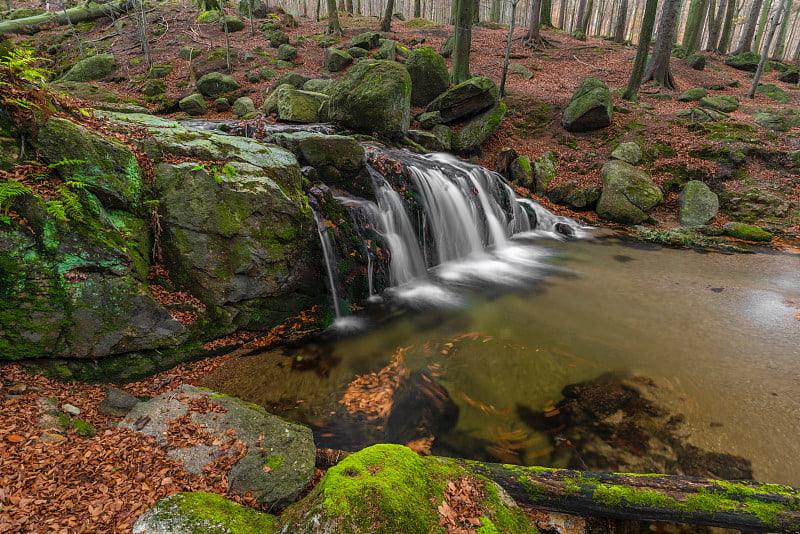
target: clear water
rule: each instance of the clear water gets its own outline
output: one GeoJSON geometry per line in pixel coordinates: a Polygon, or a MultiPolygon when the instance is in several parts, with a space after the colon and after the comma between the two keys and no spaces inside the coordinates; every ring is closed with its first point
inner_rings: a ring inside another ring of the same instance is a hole
{"type": "Polygon", "coordinates": [[[563,386],[591,379],[611,370],[629,371],[652,378],[676,411],[685,414],[687,440],[703,449],[742,456],[752,461],[755,479],[800,486],[800,321],[792,315],[800,313],[800,256],[769,254],[738,255],[704,254],[684,250],[632,247],[609,238],[566,242],[538,239],[534,243],[516,240],[506,249],[486,252],[433,270],[429,281],[395,289],[394,298],[422,307],[370,330],[335,342],[232,359],[210,379],[208,385],[313,425],[319,448],[336,439],[336,418],[341,417],[343,391],[356,375],[378,371],[389,363],[392,355],[403,349],[405,367],[427,374],[443,386],[460,409],[454,430],[434,441],[434,452],[475,456],[474,443],[497,443],[510,438],[527,444],[519,452],[524,463],[546,465],[554,460],[548,439],[521,422],[514,407],[523,406],[539,412],[560,401],[563,386]]]}

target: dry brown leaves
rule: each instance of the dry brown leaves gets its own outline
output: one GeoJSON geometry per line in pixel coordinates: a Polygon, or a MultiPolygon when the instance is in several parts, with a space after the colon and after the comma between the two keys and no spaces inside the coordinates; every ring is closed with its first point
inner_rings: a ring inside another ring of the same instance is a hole
{"type": "Polygon", "coordinates": [[[381,420],[386,418],[390,415],[394,402],[394,395],[401,383],[411,375],[408,368],[403,366],[403,360],[404,354],[413,347],[401,347],[393,355],[389,364],[377,372],[364,375],[358,375],[354,380],[350,382],[340,402],[350,414],[364,414],[368,420],[381,420]]]}
{"type": "Polygon", "coordinates": [[[171,316],[184,325],[190,325],[196,323],[199,317],[199,313],[206,312],[206,306],[198,299],[186,291],[170,291],[155,282],[158,279],[168,284],[172,285],[168,272],[163,266],[155,265],[150,270],[148,277],[151,282],[148,287],[155,301],[164,306],[168,306],[168,310],[171,316]],[[174,306],[184,305],[193,309],[179,309],[174,306]]]}
{"type": "Polygon", "coordinates": [[[448,481],[447,487],[444,494],[444,501],[438,506],[439,518],[439,525],[445,527],[447,534],[475,534],[477,530],[482,524],[480,519],[484,514],[479,505],[484,497],[483,484],[467,477],[463,477],[454,481],[448,481]]]}

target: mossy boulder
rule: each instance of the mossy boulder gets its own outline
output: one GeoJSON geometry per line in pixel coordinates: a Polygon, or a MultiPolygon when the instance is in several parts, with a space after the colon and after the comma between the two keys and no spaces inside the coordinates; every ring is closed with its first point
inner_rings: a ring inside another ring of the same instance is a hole
{"type": "Polygon", "coordinates": [[[533,79],[534,75],[532,71],[523,65],[519,63],[511,63],[509,66],[508,71],[528,80],[533,79]]]}
{"type": "Polygon", "coordinates": [[[782,82],[789,84],[796,85],[800,82],[800,71],[796,68],[792,68],[784,71],[778,74],[777,79],[782,82]]]}
{"type": "Polygon", "coordinates": [[[489,78],[480,76],[472,78],[453,87],[430,102],[426,108],[426,113],[439,112],[442,123],[447,123],[479,113],[487,109],[495,107],[499,101],[499,91],[494,81],[489,78]]]}
{"type": "Polygon", "coordinates": [[[210,73],[218,73],[228,70],[228,66],[229,60],[231,65],[237,64],[239,60],[238,54],[233,53],[228,56],[224,47],[211,50],[205,56],[192,60],[191,72],[193,80],[197,80],[210,73]]]}
{"type": "Polygon", "coordinates": [[[345,458],[337,465],[329,469],[324,478],[304,500],[288,508],[279,519],[277,530],[299,534],[322,532],[392,534],[398,533],[411,534],[445,533],[445,522],[438,507],[449,508],[447,493],[448,488],[465,488],[473,498],[471,504],[475,505],[478,525],[471,525],[479,532],[514,533],[537,533],[537,529],[499,486],[480,476],[471,474],[451,461],[434,457],[421,457],[406,447],[399,445],[374,445],[345,458]]]}
{"type": "Polygon", "coordinates": [[[218,112],[226,112],[231,109],[231,105],[228,99],[223,97],[215,99],[213,105],[214,109],[218,112]]]}
{"type": "Polygon", "coordinates": [[[180,100],[178,104],[181,111],[193,116],[199,116],[203,115],[208,111],[203,96],[198,93],[194,93],[180,100]]]}
{"type": "Polygon", "coordinates": [[[203,75],[197,82],[196,86],[198,91],[204,96],[211,98],[215,98],[239,89],[239,83],[232,76],[217,72],[213,72],[203,75]]]}
{"type": "Polygon", "coordinates": [[[468,154],[474,152],[492,135],[498,130],[507,110],[506,104],[501,102],[469,120],[462,128],[453,134],[452,145],[452,150],[458,154],[468,154]]]}
{"type": "Polygon", "coordinates": [[[449,73],[444,58],[431,47],[419,47],[410,53],[405,64],[411,78],[412,84],[411,104],[415,106],[426,106],[435,98],[444,92],[450,84],[449,73]]]}
{"type": "Polygon", "coordinates": [[[317,78],[315,79],[311,79],[305,82],[301,88],[305,91],[309,91],[313,92],[326,94],[335,81],[332,79],[323,79],[317,78]]]}
{"type": "Polygon", "coordinates": [[[296,48],[288,44],[281,44],[278,48],[277,56],[276,56],[279,61],[285,61],[292,62],[297,58],[298,52],[296,48]]]}
{"type": "Polygon", "coordinates": [[[610,154],[611,158],[623,161],[632,165],[636,165],[641,161],[642,155],[642,151],[638,144],[634,142],[625,142],[619,144],[610,154]]]}
{"type": "Polygon", "coordinates": [[[201,55],[202,51],[200,49],[196,49],[190,46],[182,46],[179,52],[179,57],[187,61],[191,61],[197,58],[201,55]]]}
{"type": "Polygon", "coordinates": [[[611,160],[604,165],[601,170],[601,179],[603,183],[603,190],[596,209],[599,216],[604,219],[625,224],[639,224],[649,218],[647,212],[662,202],[663,194],[647,173],[619,160],[611,160]]]}
{"type": "Polygon", "coordinates": [[[289,84],[298,89],[301,89],[304,85],[309,79],[309,78],[305,76],[298,73],[290,72],[282,75],[273,83],[273,87],[277,87],[284,84],[289,84]]]}
{"type": "Polygon", "coordinates": [[[606,127],[611,124],[613,103],[610,92],[606,84],[594,78],[590,78],[581,83],[574,92],[562,116],[562,125],[567,131],[576,132],[590,131],[606,127]]]}
{"type": "Polygon", "coordinates": [[[353,63],[353,57],[348,52],[332,47],[330,47],[325,50],[323,62],[324,68],[331,72],[338,72],[343,70],[353,63]]]}
{"type": "Polygon", "coordinates": [[[455,39],[452,35],[444,41],[441,46],[440,51],[441,55],[445,58],[450,58],[454,52],[455,46],[455,39]]]}
{"type": "Polygon", "coordinates": [[[395,62],[379,60],[362,60],[348,70],[344,77],[331,88],[330,118],[342,125],[363,133],[374,134],[394,140],[401,139],[407,135],[410,113],[411,79],[405,67],[395,62]]]}
{"type": "Polygon", "coordinates": [[[256,109],[253,100],[248,97],[240,97],[234,101],[232,108],[234,118],[243,119],[247,119],[254,118],[256,114],[256,109]]]}
{"type": "Polygon", "coordinates": [[[266,18],[270,13],[268,6],[263,0],[240,0],[237,6],[237,14],[242,17],[248,18],[261,19],[266,18]]]}
{"type": "Polygon", "coordinates": [[[578,182],[575,180],[568,180],[570,181],[563,182],[551,188],[546,194],[547,198],[552,202],[559,204],[563,204],[568,194],[577,186],[578,182]]]}
{"type": "Polygon", "coordinates": [[[564,197],[563,202],[574,209],[591,209],[596,205],[602,193],[601,187],[597,185],[589,185],[572,188],[564,197]]]}
{"type": "Polygon", "coordinates": [[[684,187],[679,198],[679,213],[681,224],[688,227],[705,225],[716,216],[719,208],[719,200],[716,194],[703,182],[696,180],[691,180],[684,187]]]}
{"type": "Polygon", "coordinates": [[[791,101],[791,97],[782,89],[773,84],[761,84],[757,87],[756,92],[763,94],[769,98],[781,104],[787,104],[791,101]]]}
{"type": "Polygon", "coordinates": [[[132,209],[140,204],[143,185],[143,174],[132,151],[119,141],[95,132],[63,118],[51,116],[39,128],[34,144],[45,163],[53,164],[59,177],[66,181],[76,181],[86,183],[88,188],[106,207],[132,209]]]}
{"type": "Polygon", "coordinates": [[[767,110],[759,110],[754,115],[754,119],[757,124],[763,128],[783,132],[787,131],[800,124],[800,116],[793,110],[767,110]]]}
{"type": "Polygon", "coordinates": [[[249,534],[255,532],[266,534],[272,533],[277,518],[229,500],[217,494],[204,492],[186,492],[174,494],[159,500],[138,519],[133,526],[133,534],[192,534],[200,532],[207,534],[249,534]]]}
{"type": "Polygon", "coordinates": [[[699,107],[710,109],[726,113],[729,113],[737,110],[739,106],[739,101],[734,97],[723,95],[720,96],[706,97],[701,98],[699,102],[699,107]]]}
{"type": "Polygon", "coordinates": [[[547,151],[533,162],[534,176],[534,190],[538,196],[544,195],[548,187],[551,180],[557,175],[558,159],[558,155],[553,151],[547,151]]]}
{"type": "Polygon", "coordinates": [[[327,120],[329,115],[329,105],[330,97],[326,94],[308,91],[298,90],[288,84],[284,84],[276,89],[272,95],[266,100],[262,109],[266,113],[276,113],[281,121],[304,123],[314,123],[327,120]]]}
{"type": "Polygon", "coordinates": [[[508,177],[514,184],[527,188],[531,190],[535,190],[535,177],[534,168],[528,156],[518,156],[510,162],[507,169],[508,177]]]}
{"type": "Polygon", "coordinates": [[[451,144],[443,142],[443,139],[431,132],[420,130],[409,130],[408,135],[410,139],[427,150],[434,152],[440,152],[449,151],[451,148],[451,144]]]}
{"type": "Polygon", "coordinates": [[[270,81],[277,77],[278,77],[278,73],[273,69],[267,66],[262,66],[259,71],[261,79],[266,81],[270,81]]]}
{"type": "Polygon", "coordinates": [[[749,51],[729,58],[725,60],[725,64],[736,69],[752,72],[756,72],[760,59],[760,55],[749,51]]]}
{"type": "Polygon", "coordinates": [[[243,20],[237,16],[231,15],[226,15],[220,18],[219,23],[221,32],[226,30],[231,33],[238,32],[244,30],[246,26],[243,20]]]}
{"type": "Polygon", "coordinates": [[[695,107],[677,112],[676,117],[698,123],[716,122],[728,119],[730,117],[725,113],[714,109],[703,107],[695,107]]]}
{"type": "Polygon", "coordinates": [[[345,51],[354,59],[362,58],[368,56],[369,52],[363,48],[359,47],[350,47],[345,51]]]}
{"type": "Polygon", "coordinates": [[[695,70],[701,71],[705,69],[706,63],[706,57],[700,54],[695,53],[688,55],[684,58],[684,62],[691,68],[695,70]]]}
{"type": "Polygon", "coordinates": [[[697,87],[687,90],[677,97],[677,100],[683,102],[698,101],[702,98],[707,97],[707,90],[702,87],[697,87]]]}
{"type": "Polygon", "coordinates": [[[116,67],[116,58],[111,54],[99,54],[82,59],[77,63],[63,76],[57,81],[62,82],[87,82],[97,80],[104,78],[112,73],[116,67]]]}
{"type": "Polygon", "coordinates": [[[150,77],[156,79],[162,79],[166,77],[171,73],[173,69],[173,65],[170,64],[166,65],[153,65],[150,71],[150,77]]]}
{"type": "Polygon", "coordinates": [[[352,38],[350,42],[350,48],[357,47],[366,50],[372,50],[378,47],[383,36],[379,31],[369,31],[357,35],[352,38]]]}
{"type": "Polygon", "coordinates": [[[366,173],[362,179],[358,179],[359,173],[363,166],[365,153],[364,149],[356,140],[351,137],[337,135],[328,135],[309,132],[277,133],[264,140],[276,144],[293,152],[297,157],[301,164],[314,167],[325,184],[362,196],[371,191],[371,182],[366,173]]]}
{"type": "Polygon", "coordinates": [[[282,45],[289,43],[289,36],[281,30],[273,30],[265,32],[265,36],[270,42],[270,46],[277,49],[282,45]]]}
{"type": "Polygon", "coordinates": [[[169,443],[165,434],[174,420],[185,417],[223,444],[230,444],[235,439],[248,445],[246,455],[234,463],[229,473],[229,488],[242,495],[250,491],[261,505],[281,507],[291,503],[310,481],[313,474],[316,454],[311,430],[307,427],[286,421],[270,414],[259,407],[229,396],[217,394],[210,390],[184,385],[174,391],[164,393],[148,401],[136,405],[118,426],[152,437],[167,450],[167,456],[183,460],[184,470],[201,475],[204,467],[219,459],[221,454],[233,454],[235,449],[198,443],[185,446],[169,443]],[[220,408],[214,411],[196,411],[190,404],[182,402],[187,400],[220,408]],[[136,423],[143,420],[148,421],[143,426],[136,423]]]}
{"type": "Polygon", "coordinates": [[[140,90],[141,93],[147,96],[151,97],[166,93],[167,89],[165,83],[158,79],[148,79],[143,85],[140,90]]]}
{"type": "Polygon", "coordinates": [[[731,237],[747,241],[760,242],[768,242],[772,240],[772,234],[764,229],[754,225],[738,222],[731,222],[724,225],[725,234],[731,237]]]}

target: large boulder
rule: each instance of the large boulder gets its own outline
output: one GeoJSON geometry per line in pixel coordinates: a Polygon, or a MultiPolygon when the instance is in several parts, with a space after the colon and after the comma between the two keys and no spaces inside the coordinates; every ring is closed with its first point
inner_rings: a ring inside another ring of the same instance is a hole
{"type": "Polygon", "coordinates": [[[237,81],[231,76],[217,72],[213,72],[204,75],[198,80],[196,86],[198,91],[203,95],[210,98],[215,98],[227,93],[234,91],[240,87],[237,81]]]}
{"type": "Polygon", "coordinates": [[[372,50],[378,47],[383,36],[379,31],[369,31],[357,35],[352,38],[350,42],[350,48],[361,48],[365,50],[372,50]]]}
{"type": "Polygon", "coordinates": [[[328,471],[323,479],[304,500],[288,508],[279,519],[276,531],[306,534],[325,532],[356,532],[420,534],[446,531],[441,525],[450,525],[453,531],[462,530],[456,518],[448,519],[462,492],[468,492],[472,508],[470,512],[478,532],[536,532],[536,528],[507,494],[493,482],[470,473],[453,462],[443,458],[423,457],[401,445],[374,445],[349,456],[328,471]]]}
{"type": "Polygon", "coordinates": [[[281,121],[307,123],[314,123],[327,120],[329,112],[328,108],[330,99],[328,95],[316,92],[299,90],[288,84],[283,84],[275,89],[264,102],[261,110],[266,114],[276,113],[281,121]]]}
{"type": "Polygon", "coordinates": [[[241,97],[235,100],[232,107],[233,109],[233,114],[234,118],[246,119],[255,118],[256,110],[254,103],[250,97],[241,97]]]}
{"type": "Polygon", "coordinates": [[[695,87],[685,91],[677,97],[677,101],[684,102],[698,101],[707,96],[707,90],[702,87],[695,87]]]}
{"type": "Polygon", "coordinates": [[[452,150],[459,154],[468,154],[477,151],[483,143],[485,141],[498,130],[506,111],[506,103],[500,103],[495,106],[472,118],[459,130],[453,134],[452,143],[452,150]]]}
{"type": "Polygon", "coordinates": [[[601,170],[601,177],[603,185],[603,190],[596,209],[599,216],[605,219],[626,224],[638,224],[647,220],[648,216],[647,212],[663,201],[663,193],[655,184],[647,173],[619,160],[611,160],[604,165],[601,170]]]}
{"type": "Polygon", "coordinates": [[[777,79],[782,82],[794,85],[800,83],[800,71],[796,68],[792,68],[778,74],[777,79]]]}
{"type": "Polygon", "coordinates": [[[84,59],[75,64],[67,73],[58,80],[60,82],[87,82],[102,79],[112,73],[116,66],[116,58],[111,54],[98,54],[84,59]]]}
{"type": "Polygon", "coordinates": [[[379,60],[362,60],[349,69],[343,78],[331,88],[330,114],[332,120],[362,133],[374,134],[398,141],[407,135],[410,113],[411,79],[405,67],[395,62],[379,60]]]}
{"type": "Polygon", "coordinates": [[[441,122],[448,123],[458,119],[474,115],[496,105],[499,100],[499,91],[494,81],[486,77],[475,77],[453,87],[430,102],[426,108],[426,113],[439,112],[441,122]]]}
{"type": "Polygon", "coordinates": [[[444,58],[431,47],[422,47],[413,50],[409,55],[405,65],[411,78],[412,85],[411,104],[417,106],[425,106],[447,89],[450,83],[449,73],[444,58]]]}
{"type": "Polygon", "coordinates": [[[610,126],[612,118],[612,101],[611,94],[606,84],[594,78],[590,78],[581,83],[574,92],[562,116],[562,125],[567,131],[576,132],[590,131],[610,126]]]}
{"type": "Polygon", "coordinates": [[[760,55],[749,51],[729,58],[725,60],[725,64],[736,69],[754,72],[756,71],[760,60],[760,55]]]}
{"type": "Polygon", "coordinates": [[[151,437],[168,450],[166,456],[182,460],[186,471],[200,475],[204,468],[223,457],[237,454],[239,443],[246,445],[246,454],[232,465],[229,476],[229,488],[242,495],[250,491],[261,505],[281,507],[292,503],[310,481],[314,470],[316,452],[311,431],[308,427],[288,422],[269,414],[261,408],[232,397],[217,394],[210,390],[185,385],[176,390],[164,393],[133,408],[119,426],[151,437]],[[169,429],[178,429],[183,433],[193,434],[188,443],[170,441],[168,436],[169,429]]]}
{"type": "Polygon", "coordinates": [[[679,198],[679,213],[681,224],[685,226],[700,226],[706,224],[716,216],[719,208],[719,200],[716,194],[703,182],[696,180],[691,180],[686,185],[682,191],[679,198]]]}
{"type": "Polygon", "coordinates": [[[323,64],[324,68],[331,72],[338,72],[343,70],[353,63],[353,57],[347,52],[333,47],[329,47],[325,49],[323,64]]]}
{"type": "Polygon", "coordinates": [[[326,169],[333,168],[340,172],[352,174],[362,168],[364,162],[365,150],[356,140],[351,137],[339,135],[331,135],[309,132],[274,133],[264,141],[276,144],[293,152],[298,158],[302,164],[313,166],[325,174],[326,169]]]}
{"type": "Polygon", "coordinates": [[[205,103],[205,100],[201,94],[197,93],[194,93],[185,97],[178,102],[179,109],[184,112],[192,116],[199,116],[204,115],[207,111],[207,107],[205,103]]]}
{"type": "Polygon", "coordinates": [[[237,12],[240,16],[248,18],[261,19],[266,18],[269,14],[269,8],[264,0],[240,0],[237,6],[237,12]]]}

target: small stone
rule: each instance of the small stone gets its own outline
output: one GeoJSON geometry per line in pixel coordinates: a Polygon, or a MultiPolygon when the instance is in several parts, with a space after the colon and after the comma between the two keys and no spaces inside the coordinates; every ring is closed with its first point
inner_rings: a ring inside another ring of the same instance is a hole
{"type": "Polygon", "coordinates": [[[98,410],[100,414],[115,417],[124,417],[140,402],[137,398],[122,390],[115,388],[110,388],[106,393],[105,397],[99,406],[98,410]]]}
{"type": "Polygon", "coordinates": [[[68,403],[61,404],[61,410],[65,413],[72,416],[77,416],[81,414],[81,410],[77,407],[73,405],[68,403]]]}
{"type": "Polygon", "coordinates": [[[42,413],[47,414],[56,415],[59,413],[58,406],[58,400],[53,397],[42,397],[37,400],[37,404],[42,413]]]}
{"type": "Polygon", "coordinates": [[[249,83],[257,83],[261,80],[261,76],[259,72],[257,71],[250,71],[246,73],[246,78],[249,83]]]}

